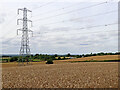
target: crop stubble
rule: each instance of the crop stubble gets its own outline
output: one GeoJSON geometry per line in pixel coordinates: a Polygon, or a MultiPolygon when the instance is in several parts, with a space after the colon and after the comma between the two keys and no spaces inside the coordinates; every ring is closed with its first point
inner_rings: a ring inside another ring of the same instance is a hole
{"type": "Polygon", "coordinates": [[[74,63],[56,64],[51,65],[41,64],[37,65],[23,66],[7,68],[3,68],[2,75],[3,84],[3,88],[117,88],[118,86],[118,63],[116,62],[83,62],[79,63],[74,63]]]}

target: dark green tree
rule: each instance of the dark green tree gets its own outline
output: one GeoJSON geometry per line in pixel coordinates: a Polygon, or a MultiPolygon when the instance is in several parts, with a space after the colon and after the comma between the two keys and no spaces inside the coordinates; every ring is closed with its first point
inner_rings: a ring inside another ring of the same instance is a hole
{"type": "Polygon", "coordinates": [[[13,62],[18,60],[18,57],[16,55],[15,57],[11,57],[10,62],[13,62]]]}
{"type": "Polygon", "coordinates": [[[54,56],[57,57],[59,55],[55,54],[54,56]]]}
{"type": "Polygon", "coordinates": [[[67,57],[70,57],[72,55],[69,53],[68,52],[67,57]]]}
{"type": "Polygon", "coordinates": [[[52,59],[48,59],[46,63],[47,64],[53,64],[53,60],[52,59]]]}
{"type": "Polygon", "coordinates": [[[58,60],[61,60],[61,57],[58,57],[58,60]]]}

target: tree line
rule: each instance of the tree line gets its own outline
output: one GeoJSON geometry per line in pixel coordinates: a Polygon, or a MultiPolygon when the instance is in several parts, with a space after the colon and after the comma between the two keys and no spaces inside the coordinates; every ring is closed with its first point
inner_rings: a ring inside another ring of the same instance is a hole
{"type": "MultiPolygon", "coordinates": [[[[28,60],[28,58],[31,58],[32,61],[36,60],[41,61],[47,61],[51,60],[49,61],[54,60],[61,60],[70,59],[70,57],[75,58],[80,58],[85,57],[96,56],[109,55],[118,55],[119,53],[120,52],[112,53],[107,53],[102,52],[98,53],[93,53],[87,54],[77,55],[73,55],[69,53],[65,55],[60,55],[56,54],[52,55],[44,54],[37,54],[29,56],[24,56],[23,58],[24,62],[26,60],[28,60]]],[[[19,56],[14,56],[12,57],[8,60],[6,60],[12,62],[15,61],[21,60],[23,59],[19,56]]],[[[4,57],[3,55],[2,57],[4,57]]]]}

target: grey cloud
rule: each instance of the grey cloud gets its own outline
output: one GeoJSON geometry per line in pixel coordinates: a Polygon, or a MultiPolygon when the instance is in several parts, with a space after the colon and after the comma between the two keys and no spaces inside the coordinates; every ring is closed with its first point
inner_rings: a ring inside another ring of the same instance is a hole
{"type": "Polygon", "coordinates": [[[4,18],[0,17],[0,24],[4,22],[5,21],[4,18]]]}
{"type": "Polygon", "coordinates": [[[82,23],[90,23],[94,22],[94,19],[71,19],[72,22],[76,22],[79,23],[77,22],[82,23]]]}
{"type": "Polygon", "coordinates": [[[110,35],[105,34],[101,33],[103,34],[99,34],[91,35],[92,34],[87,35],[83,35],[67,36],[52,36],[52,39],[50,35],[49,38],[45,39],[44,37],[35,39],[34,41],[37,41],[34,43],[32,43],[32,48],[39,52],[40,53],[65,53],[72,52],[76,53],[85,52],[96,52],[94,51],[99,52],[100,50],[104,51],[102,50],[110,51],[108,50],[112,50],[114,49],[110,49],[110,47],[114,47],[116,46],[112,45],[112,42],[110,46],[109,44],[110,35]],[[104,48],[107,46],[108,48],[104,48]],[[108,39],[103,39],[106,38],[108,39]]]}
{"type": "Polygon", "coordinates": [[[7,47],[12,46],[14,46],[12,47],[17,46],[20,44],[18,40],[13,38],[9,38],[9,39],[2,40],[2,45],[5,46],[9,46],[7,47]]]}
{"type": "Polygon", "coordinates": [[[100,38],[106,35],[101,35],[103,34],[96,36],[90,36],[92,35],[87,36],[89,35],[86,35],[82,36],[84,35],[80,36],[79,35],[71,36],[66,36],[68,37],[64,36],[55,36],[51,38],[51,36],[48,36],[50,37],[45,40],[44,38],[42,39],[43,38],[38,38],[39,41],[38,42],[42,44],[40,45],[44,45],[47,44],[47,46],[49,42],[49,45],[52,44],[62,45],[60,44],[65,45],[67,44],[72,45],[80,45],[82,43],[93,44],[99,42],[101,42],[103,38],[100,38]]]}
{"type": "Polygon", "coordinates": [[[88,44],[79,44],[82,45],[90,45],[88,44]]]}
{"type": "Polygon", "coordinates": [[[64,42],[63,42],[60,41],[55,43],[59,44],[66,44],[66,42],[64,42]]]}
{"type": "Polygon", "coordinates": [[[0,15],[0,24],[2,24],[5,20],[6,15],[7,14],[3,13],[1,14],[0,15]]]}

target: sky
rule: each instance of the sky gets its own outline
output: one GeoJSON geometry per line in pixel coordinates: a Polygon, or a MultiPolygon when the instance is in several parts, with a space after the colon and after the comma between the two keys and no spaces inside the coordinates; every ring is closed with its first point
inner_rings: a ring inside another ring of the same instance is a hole
{"type": "Polygon", "coordinates": [[[1,54],[19,54],[21,43],[22,32],[20,31],[18,36],[17,33],[17,29],[22,28],[22,22],[20,22],[20,25],[17,25],[17,19],[21,19],[23,17],[22,10],[19,15],[17,15],[17,11],[18,9],[22,9],[25,7],[33,12],[32,13],[32,14],[28,12],[28,19],[33,21],[33,27],[30,26],[30,23],[28,23],[28,28],[33,31],[33,38],[30,32],[29,34],[30,44],[31,53],[33,54],[37,53],[44,54],[68,54],[66,53],[77,54],[95,53],[102,52],[117,52],[118,50],[118,1],[116,0],[90,0],[92,1],[86,0],[35,0],[1,0],[0,3],[0,40],[1,44],[0,47],[1,54]]]}

